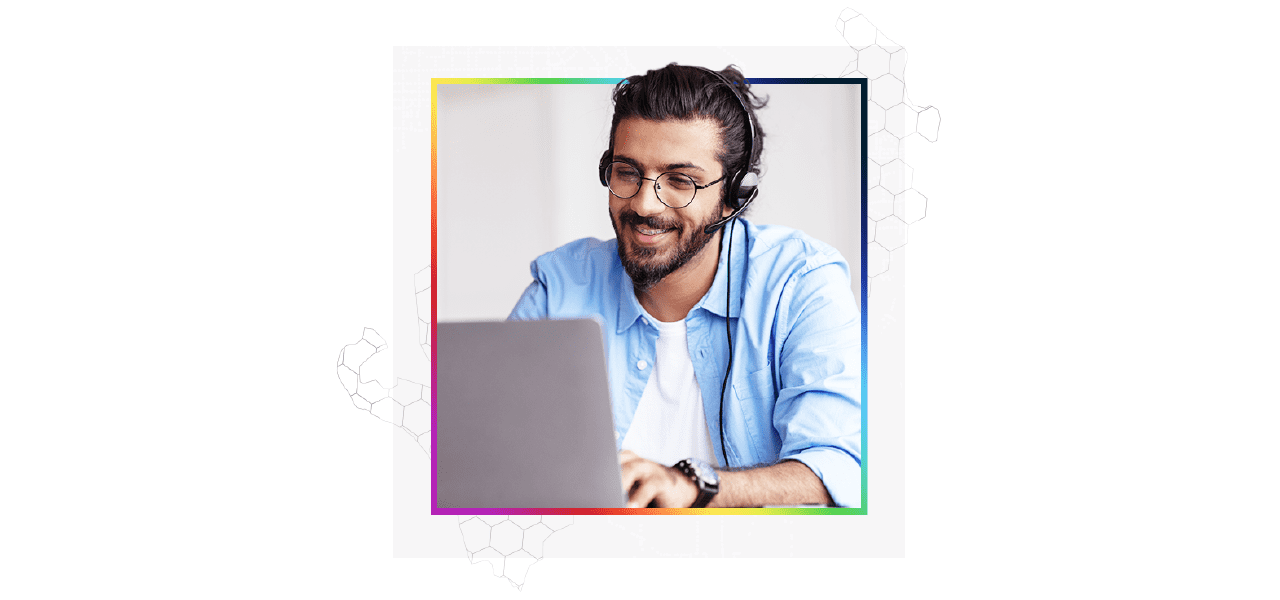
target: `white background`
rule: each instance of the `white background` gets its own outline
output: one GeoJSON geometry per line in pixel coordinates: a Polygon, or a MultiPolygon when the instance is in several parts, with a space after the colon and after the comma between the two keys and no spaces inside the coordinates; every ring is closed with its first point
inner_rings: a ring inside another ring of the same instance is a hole
{"type": "MultiPolygon", "coordinates": [[[[353,412],[332,371],[338,348],[390,319],[391,47],[400,44],[812,44],[830,40],[842,3],[736,5],[731,10],[670,3],[558,7],[488,2],[476,7],[221,4],[203,11],[145,4],[22,6],[0,12],[0,275],[4,297],[0,439],[0,595],[419,597],[456,593],[515,598],[509,585],[463,560],[391,560],[390,450],[385,424],[353,412]]],[[[531,569],[522,597],[685,595],[776,597],[834,593],[843,596],[1274,596],[1276,363],[1275,190],[1262,181],[1276,170],[1272,16],[1256,6],[1083,3],[1032,8],[1024,3],[864,2],[853,6],[911,54],[906,80],[912,101],[942,110],[940,141],[911,155],[916,187],[930,198],[928,218],[911,228],[907,299],[907,559],[893,560],[542,561],[531,569]]]]}

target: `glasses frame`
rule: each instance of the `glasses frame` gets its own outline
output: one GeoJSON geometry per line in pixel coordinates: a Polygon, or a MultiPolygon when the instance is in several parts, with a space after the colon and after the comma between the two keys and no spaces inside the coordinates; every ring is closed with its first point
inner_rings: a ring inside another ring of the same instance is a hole
{"type": "MultiPolygon", "coordinates": [[[[662,204],[674,209],[682,209],[692,204],[698,190],[709,188],[726,179],[727,173],[713,181],[703,185],[699,185],[687,174],[676,172],[664,172],[653,178],[639,176],[641,180],[652,181],[655,195],[662,204]],[[690,179],[694,188],[694,193],[686,204],[679,206],[673,206],[662,199],[657,183],[659,179],[666,175],[676,175],[690,179]]],[[[640,192],[642,185],[638,184],[635,192],[625,197],[619,195],[612,187],[612,167],[619,164],[639,170],[637,166],[628,162],[615,160],[608,164],[606,172],[606,186],[614,196],[624,200],[632,198],[640,192]]]]}

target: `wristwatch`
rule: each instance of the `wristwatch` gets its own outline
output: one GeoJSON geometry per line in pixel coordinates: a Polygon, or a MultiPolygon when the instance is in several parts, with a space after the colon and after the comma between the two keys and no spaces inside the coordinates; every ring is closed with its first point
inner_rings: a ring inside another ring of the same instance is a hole
{"type": "Polygon", "coordinates": [[[698,489],[698,496],[690,508],[704,508],[718,492],[719,478],[713,467],[704,461],[694,458],[687,458],[672,466],[690,478],[698,489]]]}

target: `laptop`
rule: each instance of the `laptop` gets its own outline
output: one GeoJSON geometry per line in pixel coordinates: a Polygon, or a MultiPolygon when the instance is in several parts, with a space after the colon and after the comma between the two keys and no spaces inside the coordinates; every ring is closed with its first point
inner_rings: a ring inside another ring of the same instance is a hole
{"type": "Polygon", "coordinates": [[[467,322],[439,323],[436,330],[436,361],[435,491],[438,508],[613,508],[625,506],[609,393],[601,323],[592,319],[509,322],[467,322]]]}

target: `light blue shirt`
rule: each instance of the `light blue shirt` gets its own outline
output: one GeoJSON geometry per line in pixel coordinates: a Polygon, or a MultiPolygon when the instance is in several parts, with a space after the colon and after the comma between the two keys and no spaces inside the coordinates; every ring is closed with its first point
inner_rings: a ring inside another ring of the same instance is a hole
{"type": "MultiPolygon", "coordinates": [[[[844,507],[861,503],[861,317],[852,289],[849,265],[835,249],[796,230],[775,226],[756,226],[741,218],[733,232],[732,265],[726,268],[729,253],[726,239],[712,287],[686,317],[688,344],[717,458],[727,456],[731,468],[766,466],[787,458],[803,462],[822,480],[834,502],[844,507]],[[729,357],[725,329],[726,275],[733,272],[728,314],[734,347],[729,389],[725,390],[723,427],[727,449],[722,449],[719,430],[721,387],[729,357]]],[[[619,444],[625,438],[656,359],[657,328],[647,321],[617,254],[617,241],[586,238],[567,244],[531,262],[532,281],[508,318],[514,320],[595,317],[603,322],[614,421],[619,444]]]]}

